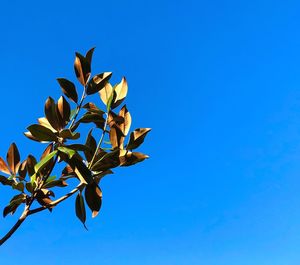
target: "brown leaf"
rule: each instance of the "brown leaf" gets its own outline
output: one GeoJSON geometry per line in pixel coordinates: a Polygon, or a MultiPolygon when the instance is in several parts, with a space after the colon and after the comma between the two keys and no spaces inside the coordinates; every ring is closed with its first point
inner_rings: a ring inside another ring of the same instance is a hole
{"type": "Polygon", "coordinates": [[[85,198],[88,205],[92,212],[92,216],[93,218],[97,216],[100,210],[102,202],[102,192],[99,186],[94,182],[93,182],[89,184],[88,184],[85,189],[85,198]]]}
{"type": "Polygon", "coordinates": [[[81,108],[84,108],[88,110],[88,112],[94,113],[98,114],[103,115],[105,112],[98,108],[94,103],[90,102],[88,103],[87,103],[81,108]]]}
{"type": "Polygon", "coordinates": [[[91,66],[92,61],[92,57],[95,49],[95,47],[92,48],[87,52],[85,58],[86,56],[86,59],[91,66]]]}
{"type": "Polygon", "coordinates": [[[126,149],[130,150],[135,149],[141,145],[143,143],[146,136],[151,130],[150,128],[141,128],[134,130],[130,135],[130,139],[128,144],[126,148],[126,149]]]}
{"type": "Polygon", "coordinates": [[[28,155],[27,160],[26,166],[27,168],[28,174],[31,176],[35,174],[35,170],[34,168],[37,163],[37,161],[35,157],[31,155],[28,155]]]}
{"type": "Polygon", "coordinates": [[[68,123],[70,118],[70,114],[71,110],[70,109],[70,105],[63,96],[61,96],[58,101],[57,106],[57,112],[60,122],[60,128],[64,128],[67,124],[68,123]]]}
{"type": "Polygon", "coordinates": [[[57,80],[59,84],[61,87],[63,93],[74,102],[77,103],[78,101],[78,96],[75,85],[70,81],[66,79],[62,78],[58,78],[57,80]]]}
{"type": "Polygon", "coordinates": [[[45,103],[45,115],[47,119],[51,125],[54,129],[59,130],[61,128],[59,122],[57,114],[55,101],[50,97],[49,96],[45,103]]]}
{"type": "Polygon", "coordinates": [[[83,224],[86,229],[87,229],[85,224],[86,218],[86,212],[85,207],[84,200],[81,194],[82,193],[78,193],[76,198],[75,205],[75,209],[76,215],[78,218],[83,224]]]}
{"type": "Polygon", "coordinates": [[[20,165],[20,155],[17,147],[15,143],[12,143],[7,153],[7,159],[8,165],[12,171],[12,172],[15,176],[17,172],[20,165]]]}
{"type": "Polygon", "coordinates": [[[84,153],[87,161],[89,162],[91,161],[93,156],[95,152],[97,147],[97,143],[95,139],[92,135],[92,131],[94,130],[90,130],[86,139],[85,146],[87,146],[88,149],[83,151],[85,152],[84,153]]]}
{"type": "Polygon", "coordinates": [[[76,55],[74,64],[74,68],[76,76],[80,83],[84,86],[85,86],[90,76],[91,72],[91,67],[89,62],[85,57],[80,54],[76,52],[76,55]]]}
{"type": "Polygon", "coordinates": [[[125,136],[127,135],[130,129],[131,123],[132,121],[131,116],[125,104],[121,109],[119,113],[119,117],[120,116],[124,118],[124,122],[120,124],[120,127],[122,131],[125,136]]]}
{"type": "Polygon", "coordinates": [[[87,85],[87,91],[86,89],[87,95],[90,95],[98,92],[105,87],[105,86],[109,80],[111,78],[112,74],[111,72],[105,72],[94,76],[89,82],[87,85]]]}
{"type": "Polygon", "coordinates": [[[150,157],[146,155],[138,152],[132,152],[125,150],[121,150],[120,153],[120,166],[130,166],[135,164],[141,162],[146,159],[150,157]]]}
{"type": "Polygon", "coordinates": [[[3,158],[0,157],[0,171],[10,175],[11,173],[6,163],[3,159],[3,158]]]}
{"type": "Polygon", "coordinates": [[[18,171],[19,175],[19,178],[22,180],[24,180],[26,176],[27,172],[27,159],[25,160],[21,163],[18,171]]]}

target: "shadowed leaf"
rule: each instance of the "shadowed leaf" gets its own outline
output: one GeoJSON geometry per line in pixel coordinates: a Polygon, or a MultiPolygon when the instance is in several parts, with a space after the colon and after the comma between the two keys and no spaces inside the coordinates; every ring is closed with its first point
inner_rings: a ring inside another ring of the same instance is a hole
{"type": "Polygon", "coordinates": [[[58,130],[61,128],[59,122],[57,114],[55,101],[50,97],[49,96],[45,103],[45,109],[44,107],[45,115],[45,116],[51,125],[54,129],[58,130]]]}
{"type": "Polygon", "coordinates": [[[97,216],[100,210],[102,202],[102,192],[98,185],[94,182],[88,184],[85,189],[85,199],[89,207],[92,212],[92,216],[93,218],[97,216]]]}
{"type": "Polygon", "coordinates": [[[61,87],[63,93],[74,102],[77,103],[78,101],[78,96],[75,85],[70,81],[66,79],[62,78],[58,78],[57,80],[59,84],[61,87]]]}
{"type": "MultiPolygon", "coordinates": [[[[57,138],[55,134],[49,129],[43,126],[38,124],[33,124],[35,125],[32,125],[27,128],[29,132],[30,132],[33,137],[39,141],[44,142],[44,141],[48,142],[51,141],[55,141],[57,138]]],[[[26,133],[25,135],[27,136],[26,133]]]]}
{"type": "Polygon", "coordinates": [[[78,193],[76,198],[75,205],[75,209],[76,215],[78,218],[83,224],[86,229],[87,229],[86,224],[85,226],[86,216],[86,212],[85,207],[84,200],[81,194],[82,193],[78,193]]]}

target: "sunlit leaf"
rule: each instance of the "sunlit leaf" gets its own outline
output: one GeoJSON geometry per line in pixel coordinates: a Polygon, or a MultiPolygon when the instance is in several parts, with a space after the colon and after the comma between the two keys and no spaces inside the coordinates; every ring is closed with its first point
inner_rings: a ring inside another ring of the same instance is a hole
{"type": "Polygon", "coordinates": [[[74,68],[76,76],[80,83],[85,86],[90,76],[91,71],[91,67],[89,61],[83,56],[79,53],[76,52],[76,55],[74,64],[74,68]]]}
{"type": "Polygon", "coordinates": [[[46,156],[34,166],[35,173],[37,173],[41,171],[41,169],[43,169],[51,160],[57,153],[57,150],[56,150],[54,151],[53,151],[49,154],[46,156]]]}
{"type": "Polygon", "coordinates": [[[99,91],[100,97],[104,104],[107,105],[109,100],[113,94],[113,88],[110,83],[106,83],[104,87],[104,88],[99,91]]]}
{"type": "Polygon", "coordinates": [[[86,91],[87,95],[90,95],[98,92],[105,87],[105,86],[109,80],[111,78],[112,74],[111,72],[105,72],[94,76],[88,83],[87,85],[87,89],[86,91]]]}
{"type": "Polygon", "coordinates": [[[71,159],[76,153],[76,151],[72,149],[66,147],[60,146],[62,147],[58,147],[58,149],[59,151],[64,153],[68,155],[69,159],[71,159]]]}
{"type": "Polygon", "coordinates": [[[113,109],[120,105],[123,101],[125,98],[127,94],[128,88],[127,82],[125,78],[126,77],[123,77],[120,83],[115,86],[114,91],[116,93],[116,97],[112,103],[111,104],[111,108],[113,109]]]}
{"type": "Polygon", "coordinates": [[[11,174],[10,170],[9,170],[8,166],[4,160],[0,157],[0,171],[7,174],[11,174]]]}
{"type": "Polygon", "coordinates": [[[143,143],[146,136],[151,130],[150,128],[141,128],[134,130],[130,135],[130,139],[126,149],[130,150],[135,149],[141,145],[143,143]]]}
{"type": "Polygon", "coordinates": [[[57,115],[60,121],[60,128],[64,128],[69,121],[71,111],[70,109],[70,105],[63,96],[61,96],[58,101],[57,106],[57,115]]]}
{"type": "Polygon", "coordinates": [[[12,143],[9,148],[9,149],[7,153],[7,159],[8,165],[12,171],[12,172],[15,176],[17,172],[20,165],[20,155],[17,147],[15,143],[12,143]]]}

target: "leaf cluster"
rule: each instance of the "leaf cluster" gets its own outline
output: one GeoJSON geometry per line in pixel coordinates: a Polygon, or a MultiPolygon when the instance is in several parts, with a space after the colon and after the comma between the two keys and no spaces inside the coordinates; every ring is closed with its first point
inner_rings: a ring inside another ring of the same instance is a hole
{"type": "Polygon", "coordinates": [[[74,64],[74,69],[76,77],[82,90],[82,97],[78,96],[78,87],[71,81],[65,78],[58,78],[57,80],[63,94],[57,101],[48,96],[44,106],[44,117],[37,118],[37,122],[28,126],[25,136],[31,140],[47,144],[42,154],[39,158],[29,154],[22,160],[16,144],[12,143],[9,148],[5,159],[0,157],[0,183],[13,189],[17,192],[11,199],[3,211],[3,216],[14,214],[18,207],[23,204],[26,210],[23,214],[27,216],[47,209],[51,211],[60,203],[76,193],[75,206],[76,215],[85,227],[86,217],[86,205],[90,210],[93,217],[97,216],[100,210],[102,202],[102,192],[100,186],[101,179],[108,174],[112,174],[114,168],[134,165],[148,158],[148,156],[135,150],[143,144],[146,135],[150,132],[150,128],[139,128],[130,132],[132,117],[126,105],[122,105],[127,95],[128,89],[127,79],[123,77],[119,83],[111,84],[110,80],[112,76],[112,72],[105,72],[93,75],[91,66],[94,48],[83,55],[76,53],[74,64]],[[68,181],[72,178],[77,179],[78,183],[77,187],[58,199],[54,200],[55,194],[55,188],[64,188],[68,186],[68,181]],[[77,129],[81,126],[89,126],[90,130],[86,136],[82,135],[77,129]],[[58,162],[63,164],[63,170],[56,176],[52,174],[58,162]],[[89,95],[98,94],[102,107],[90,100],[89,95]],[[40,204],[32,210],[33,203],[40,204]]]}

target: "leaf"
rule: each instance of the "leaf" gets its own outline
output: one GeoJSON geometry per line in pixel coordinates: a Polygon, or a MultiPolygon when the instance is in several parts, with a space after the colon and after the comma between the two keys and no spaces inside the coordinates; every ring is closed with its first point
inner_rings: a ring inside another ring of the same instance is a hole
{"type": "Polygon", "coordinates": [[[49,181],[47,179],[47,183],[42,186],[45,188],[60,187],[65,187],[69,185],[63,180],[61,179],[57,179],[59,180],[55,180],[49,181]]]}
{"type": "Polygon", "coordinates": [[[15,182],[12,180],[11,180],[4,176],[0,175],[0,182],[2,185],[13,186],[11,185],[15,182]]]}
{"type": "Polygon", "coordinates": [[[41,160],[51,153],[53,150],[53,145],[51,142],[46,148],[43,153],[40,159],[41,160]]]}
{"type": "Polygon", "coordinates": [[[92,57],[95,49],[95,47],[92,48],[87,52],[85,58],[86,56],[86,59],[91,66],[92,61],[92,57]]]}
{"type": "Polygon", "coordinates": [[[86,112],[78,121],[80,123],[93,123],[99,128],[103,128],[104,126],[105,121],[102,115],[95,113],[90,113],[86,112]]]}
{"type": "Polygon", "coordinates": [[[90,150],[89,147],[85,146],[87,145],[79,144],[70,144],[72,145],[67,145],[65,146],[76,151],[88,151],[90,150]]]}
{"type": "Polygon", "coordinates": [[[63,96],[61,96],[58,101],[57,106],[57,112],[60,122],[60,128],[64,128],[67,124],[69,121],[71,111],[70,109],[70,105],[63,96]]]}
{"type": "Polygon", "coordinates": [[[59,151],[64,153],[68,155],[69,159],[71,159],[76,153],[76,151],[72,149],[66,147],[60,146],[62,147],[58,147],[58,149],[59,151]]]}
{"type": "Polygon", "coordinates": [[[86,229],[87,229],[86,224],[85,226],[86,216],[86,212],[85,207],[84,200],[81,194],[82,193],[78,193],[76,198],[75,205],[75,209],[76,215],[78,218],[83,224],[86,229]]]}
{"type": "Polygon", "coordinates": [[[61,87],[63,93],[74,102],[77,103],[78,101],[78,96],[75,85],[70,81],[66,79],[62,78],[58,78],[57,80],[59,84],[61,87]]]}
{"type": "Polygon", "coordinates": [[[97,216],[100,210],[102,202],[102,192],[99,186],[94,182],[88,184],[85,189],[85,199],[88,205],[92,212],[92,216],[93,218],[97,216]]]}
{"type": "Polygon", "coordinates": [[[34,168],[37,163],[36,158],[33,156],[32,155],[28,155],[27,160],[27,165],[26,163],[28,174],[31,176],[35,174],[35,170],[34,168]]]}
{"type": "Polygon", "coordinates": [[[111,72],[106,72],[96,75],[88,82],[86,91],[87,95],[90,95],[98,92],[105,87],[105,86],[109,80],[111,78],[112,74],[111,72]]]}
{"type": "Polygon", "coordinates": [[[91,161],[93,156],[95,152],[97,147],[97,143],[95,139],[92,135],[92,129],[91,129],[88,134],[85,144],[88,148],[88,149],[84,151],[85,156],[87,161],[89,162],[91,161]]]}
{"type": "Polygon", "coordinates": [[[104,104],[107,105],[108,105],[109,102],[108,102],[111,97],[113,94],[113,88],[110,83],[106,83],[103,89],[99,91],[100,97],[104,104]]]}
{"type": "Polygon", "coordinates": [[[27,159],[25,160],[21,163],[19,168],[18,171],[19,175],[19,179],[24,180],[26,176],[27,172],[27,159]]]}
{"type": "Polygon", "coordinates": [[[35,173],[37,173],[41,171],[41,169],[43,169],[53,157],[57,154],[57,150],[56,150],[54,151],[53,151],[49,154],[46,156],[34,166],[35,173]]]}
{"type": "Polygon", "coordinates": [[[51,125],[47,119],[48,118],[42,117],[40,118],[38,118],[38,123],[43,126],[49,129],[53,132],[55,133],[58,131],[54,129],[51,125]]]}
{"type": "Polygon", "coordinates": [[[74,64],[74,68],[76,76],[80,83],[84,86],[85,86],[90,76],[91,71],[91,67],[89,61],[83,56],[79,53],[75,53],[76,55],[74,64]]]}
{"type": "MultiPolygon", "coordinates": [[[[30,125],[27,129],[34,138],[38,141],[42,142],[47,141],[45,142],[55,141],[57,140],[57,136],[49,129],[41,125],[37,124],[32,124],[34,125],[30,125]]],[[[28,138],[28,136],[26,133],[25,134],[28,138]]]]}
{"type": "Polygon", "coordinates": [[[24,203],[26,199],[26,195],[24,194],[20,194],[15,196],[14,196],[11,200],[9,205],[4,208],[3,213],[3,217],[6,217],[9,213],[14,214],[14,213],[17,209],[20,204],[24,203]]]}
{"type": "Polygon", "coordinates": [[[138,152],[132,152],[124,150],[121,150],[120,153],[120,166],[130,166],[135,164],[141,162],[146,159],[150,157],[146,155],[138,152]]]}
{"type": "Polygon", "coordinates": [[[123,77],[120,83],[115,86],[114,91],[116,93],[116,97],[112,103],[111,106],[112,110],[113,109],[120,105],[125,98],[127,94],[128,90],[128,86],[125,77],[123,77]]]}
{"type": "Polygon", "coordinates": [[[80,181],[81,183],[86,184],[90,183],[92,180],[92,173],[83,162],[76,157],[74,155],[68,162],[71,167],[75,173],[77,177],[80,181]]]}
{"type": "Polygon", "coordinates": [[[8,165],[11,169],[13,174],[16,175],[17,172],[20,165],[20,155],[17,147],[15,143],[12,143],[9,148],[9,149],[7,153],[7,159],[8,165]]]}
{"type": "Polygon", "coordinates": [[[94,113],[98,114],[103,115],[105,112],[98,108],[94,103],[90,102],[88,103],[87,103],[81,108],[84,108],[88,110],[88,112],[93,113],[94,113]]]}
{"type": "Polygon", "coordinates": [[[12,184],[12,188],[18,190],[22,192],[24,192],[24,183],[22,182],[18,182],[20,183],[14,183],[12,184]]]}
{"type": "Polygon", "coordinates": [[[138,129],[137,129],[130,134],[130,139],[128,144],[126,148],[128,150],[136,149],[138,147],[143,143],[146,136],[151,130],[150,128],[140,128],[138,129]]]}
{"type": "Polygon", "coordinates": [[[79,138],[80,137],[80,133],[76,132],[75,133],[73,132],[69,129],[65,129],[59,132],[59,137],[61,137],[65,139],[70,139],[75,140],[79,138]]]}
{"type": "Polygon", "coordinates": [[[3,158],[0,157],[0,171],[7,174],[11,174],[11,173],[9,169],[7,164],[6,163],[3,159],[3,158]]]}
{"type": "Polygon", "coordinates": [[[130,129],[131,123],[132,121],[131,116],[125,104],[121,109],[119,113],[119,117],[120,116],[124,118],[124,122],[120,124],[120,127],[122,131],[125,136],[127,135],[130,129]]]}
{"type": "Polygon", "coordinates": [[[60,128],[60,126],[57,114],[55,101],[50,97],[49,96],[45,103],[45,109],[44,107],[45,115],[46,117],[49,122],[54,129],[59,130],[60,128]]]}

